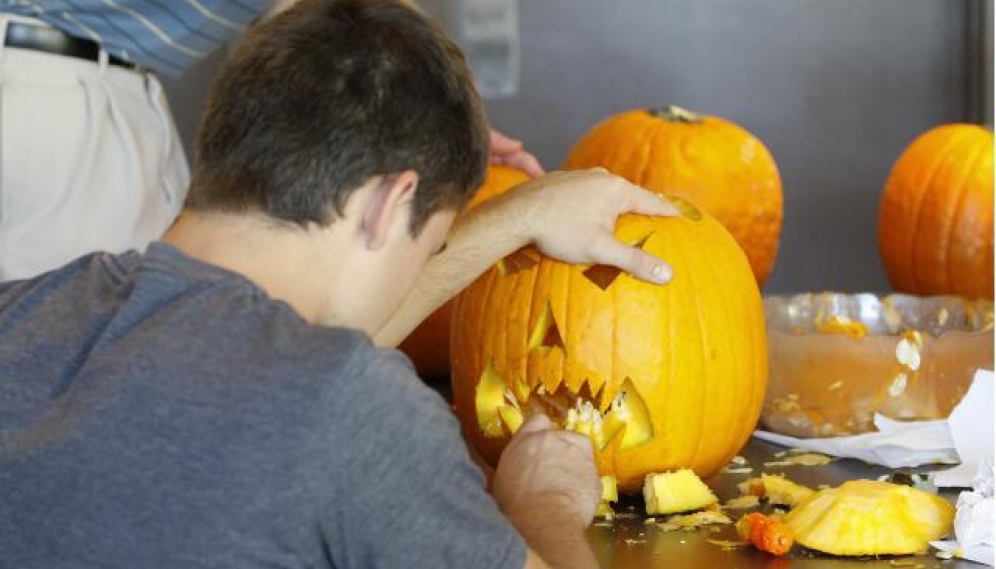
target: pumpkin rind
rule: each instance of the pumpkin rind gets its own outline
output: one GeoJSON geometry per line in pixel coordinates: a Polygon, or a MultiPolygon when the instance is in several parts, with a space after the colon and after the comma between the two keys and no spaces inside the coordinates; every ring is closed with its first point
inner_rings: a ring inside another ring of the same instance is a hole
{"type": "MultiPolygon", "coordinates": [[[[411,358],[419,374],[424,377],[448,377],[450,366],[449,339],[450,334],[451,302],[449,301],[434,312],[413,331],[398,348],[411,358]]],[[[520,170],[509,167],[494,165],[488,168],[487,178],[468,205],[469,210],[489,198],[505,192],[529,180],[529,176],[520,170]]]]}
{"type": "Polygon", "coordinates": [[[717,117],[699,115],[678,109],[671,114],[638,109],[612,116],[592,128],[572,149],[564,164],[565,169],[602,167],[636,184],[656,192],[688,199],[718,219],[746,252],[759,286],[766,282],[776,259],[783,212],[782,185],[774,159],[762,142],[740,126],[717,117]]]}
{"type": "Polygon", "coordinates": [[[497,268],[490,269],[455,299],[451,344],[454,403],[469,440],[494,465],[509,436],[484,436],[477,413],[477,383],[490,365],[503,377],[509,393],[527,413],[559,393],[570,406],[578,398],[590,401],[604,414],[606,435],[597,445],[596,460],[601,474],[615,476],[622,492],[638,492],[647,473],[690,467],[703,478],[725,465],[747,440],[758,418],[766,384],[767,364],[763,310],[757,285],[745,256],[728,232],[714,218],[656,218],[628,215],[620,218],[615,235],[624,242],[641,243],[643,249],[668,261],[675,270],[671,284],[656,286],[620,273],[605,290],[583,275],[588,267],[567,265],[539,255],[537,263],[503,277],[497,268]],[[647,409],[650,437],[638,436],[627,446],[625,432],[611,429],[613,407],[624,385],[632,387],[630,410],[647,409]],[[557,335],[535,328],[551,320],[557,335]],[[539,337],[554,340],[536,343],[539,337]]]}
{"type": "Polygon", "coordinates": [[[993,133],[977,125],[955,124],[935,128],[918,137],[903,153],[894,166],[885,187],[880,206],[878,229],[879,249],[891,283],[897,291],[922,295],[939,295],[950,294],[973,298],[994,297],[993,269],[993,133]]]}

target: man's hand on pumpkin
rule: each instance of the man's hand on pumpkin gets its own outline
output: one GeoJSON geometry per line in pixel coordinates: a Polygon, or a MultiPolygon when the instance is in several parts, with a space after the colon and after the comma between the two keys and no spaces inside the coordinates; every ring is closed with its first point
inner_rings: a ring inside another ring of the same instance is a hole
{"type": "Polygon", "coordinates": [[[517,526],[530,520],[563,523],[579,528],[586,528],[594,518],[601,496],[601,482],[594,463],[593,452],[589,438],[573,432],[554,430],[549,419],[540,413],[526,421],[513,437],[501,455],[494,477],[492,495],[502,510],[517,526]]]}
{"type": "Polygon", "coordinates": [[[546,255],[572,264],[602,264],[615,266],[642,280],[660,284],[670,281],[672,274],[671,267],[664,261],[640,249],[620,242],[613,236],[617,217],[626,213],[660,216],[678,216],[678,210],[664,198],[599,168],[598,169],[552,173],[522,185],[517,193],[525,201],[522,219],[527,237],[546,255]]]}
{"type": "Polygon", "coordinates": [[[511,138],[497,131],[492,130],[490,134],[490,148],[489,163],[513,167],[523,171],[532,177],[541,176],[545,173],[537,158],[524,150],[522,142],[511,138]]]}

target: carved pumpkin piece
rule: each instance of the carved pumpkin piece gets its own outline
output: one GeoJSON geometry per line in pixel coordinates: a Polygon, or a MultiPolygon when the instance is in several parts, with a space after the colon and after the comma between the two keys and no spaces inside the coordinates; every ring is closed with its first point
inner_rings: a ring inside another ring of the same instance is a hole
{"type": "Polygon", "coordinates": [[[617,227],[616,237],[671,262],[676,278],[665,287],[647,283],[606,267],[572,266],[549,259],[528,248],[515,253],[519,260],[494,267],[455,299],[452,337],[454,402],[468,438],[493,465],[508,439],[532,413],[545,413],[559,426],[591,437],[600,474],[616,477],[622,492],[639,492],[646,473],[690,467],[704,477],[725,465],[749,437],[759,414],[766,383],[767,357],[761,300],[748,261],[731,236],[715,220],[683,202],[689,215],[676,218],[622,217],[617,227]]]}

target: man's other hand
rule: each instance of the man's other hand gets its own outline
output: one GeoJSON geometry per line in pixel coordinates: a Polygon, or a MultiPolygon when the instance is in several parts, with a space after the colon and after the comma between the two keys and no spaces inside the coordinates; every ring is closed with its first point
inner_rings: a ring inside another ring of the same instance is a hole
{"type": "Polygon", "coordinates": [[[521,141],[510,138],[499,132],[492,130],[490,140],[490,148],[489,163],[508,166],[520,169],[532,177],[542,176],[545,172],[538,160],[531,154],[525,151],[521,141]]]}
{"type": "Polygon", "coordinates": [[[601,496],[601,485],[594,462],[592,446],[588,437],[575,433],[553,429],[549,419],[543,415],[535,415],[525,422],[504,450],[495,473],[493,496],[505,514],[512,519],[546,519],[553,523],[563,523],[576,528],[586,528],[594,518],[601,496]]]}

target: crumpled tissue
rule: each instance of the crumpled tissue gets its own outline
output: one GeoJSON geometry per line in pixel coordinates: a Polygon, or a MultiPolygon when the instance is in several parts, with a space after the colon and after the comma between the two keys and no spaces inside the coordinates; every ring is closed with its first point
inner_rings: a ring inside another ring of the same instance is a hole
{"type": "Polygon", "coordinates": [[[994,565],[994,543],[993,530],[995,501],[993,495],[993,464],[990,456],[990,460],[979,465],[978,473],[972,484],[974,490],[962,492],[956,502],[957,511],[954,523],[955,540],[930,542],[934,547],[964,559],[992,566],[994,565]]]}

